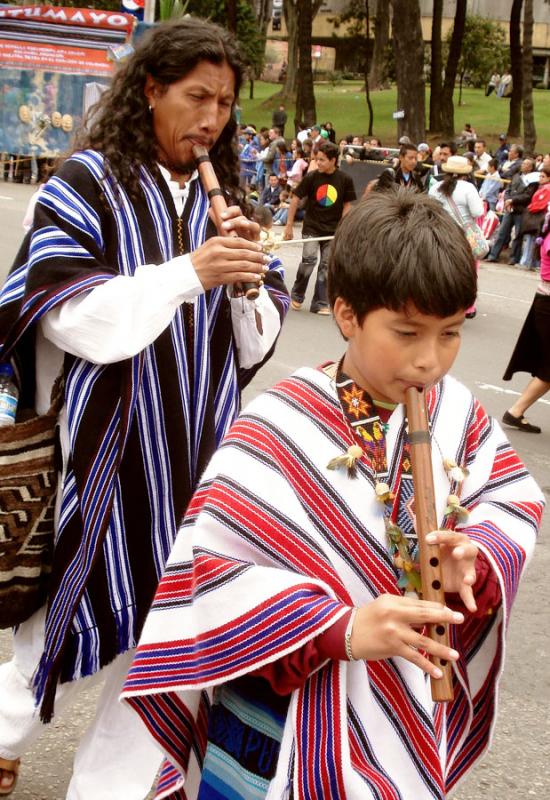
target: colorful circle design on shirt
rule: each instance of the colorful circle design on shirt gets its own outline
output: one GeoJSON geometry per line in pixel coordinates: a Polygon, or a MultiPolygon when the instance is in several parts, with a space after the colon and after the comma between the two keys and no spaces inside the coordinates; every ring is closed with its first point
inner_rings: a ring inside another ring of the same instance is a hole
{"type": "Polygon", "coordinates": [[[318,187],[316,194],[316,199],[318,204],[324,207],[332,206],[337,201],[338,195],[337,189],[332,184],[325,184],[318,187]]]}

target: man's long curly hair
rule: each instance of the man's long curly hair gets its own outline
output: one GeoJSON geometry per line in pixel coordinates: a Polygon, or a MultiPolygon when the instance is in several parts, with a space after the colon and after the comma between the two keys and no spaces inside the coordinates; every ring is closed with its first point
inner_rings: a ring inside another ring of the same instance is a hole
{"type": "MultiPolygon", "coordinates": [[[[218,64],[227,62],[235,76],[235,103],[242,85],[243,69],[241,61],[228,31],[217,25],[201,19],[185,18],[159,25],[145,35],[130,58],[120,68],[98,103],[90,109],[84,126],[75,139],[73,152],[89,148],[101,152],[105,159],[106,176],[112,174],[125,188],[134,200],[142,193],[139,184],[139,170],[143,164],[158,178],[158,157],[152,117],[144,91],[148,74],[159,84],[167,88],[188,74],[203,60],[218,64]]],[[[244,203],[244,193],[239,186],[239,165],[236,135],[237,124],[233,114],[210,153],[211,160],[221,185],[229,194],[233,202],[244,203]]]]}

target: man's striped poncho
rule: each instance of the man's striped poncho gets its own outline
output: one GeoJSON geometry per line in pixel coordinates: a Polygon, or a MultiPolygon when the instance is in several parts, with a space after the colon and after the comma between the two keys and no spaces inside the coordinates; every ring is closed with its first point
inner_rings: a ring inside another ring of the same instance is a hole
{"type": "MultiPolygon", "coordinates": [[[[498,612],[480,619],[470,618],[452,630],[452,643],[462,654],[454,672],[455,698],[448,705],[433,704],[424,672],[401,657],[375,662],[328,661],[290,696],[275,775],[266,784],[233,757],[235,741],[225,749],[209,741],[205,759],[211,703],[255,670],[303,646],[337,620],[349,606],[360,606],[385,593],[398,594],[397,577],[386,543],[382,509],[374,494],[374,479],[365,456],[359,464],[357,480],[326,467],[331,459],[346,452],[352,441],[331,379],[321,370],[303,369],[251,403],[230,431],[205,474],[180,531],[145,627],[123,694],[165,750],[168,759],[159,784],[159,796],[179,798],[205,797],[282,800],[442,800],[486,750],[495,719],[497,687],[503,664],[504,641],[509,613],[525,563],[533,550],[543,505],[541,493],[503,434],[465,387],[448,377],[430,393],[434,476],[440,525],[444,520],[450,483],[442,462],[445,457],[467,466],[469,474],[462,486],[461,502],[471,513],[462,526],[487,556],[498,577],[504,602],[498,612]],[[203,779],[219,793],[197,795],[202,763],[206,763],[203,779]]],[[[391,415],[387,437],[389,483],[397,494],[406,423],[401,405],[391,415]]],[[[267,692],[253,716],[259,722],[268,703],[267,692]]]]}
{"type": "MultiPolygon", "coordinates": [[[[233,337],[230,306],[224,286],[199,295],[191,306],[192,334],[181,305],[163,334],[136,356],[114,364],[98,365],[66,354],[64,363],[65,399],[71,449],[64,482],[47,614],[45,650],[35,677],[35,691],[45,720],[51,716],[56,683],[95,673],[117,655],[135,645],[182,518],[203,469],[239,411],[241,389],[257,370],[239,370],[233,337]]],[[[132,201],[112,177],[105,179],[102,155],[90,150],[73,155],[46,184],[36,205],[34,229],[27,236],[0,295],[0,361],[13,355],[20,371],[21,403],[34,408],[35,374],[34,334],[37,321],[54,307],[121,274],[131,276],[141,264],[161,264],[176,255],[176,211],[166,182],[141,168],[142,197],[132,201]]],[[[184,215],[184,238],[187,249],[194,250],[216,231],[208,219],[208,200],[198,181],[193,181],[184,215]]],[[[282,317],[288,305],[280,261],[272,260],[265,284],[282,317]]]]}

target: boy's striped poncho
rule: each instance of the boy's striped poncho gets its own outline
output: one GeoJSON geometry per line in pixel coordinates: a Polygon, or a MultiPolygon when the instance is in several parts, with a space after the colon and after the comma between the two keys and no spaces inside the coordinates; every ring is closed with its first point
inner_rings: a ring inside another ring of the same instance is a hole
{"type": "MultiPolygon", "coordinates": [[[[453,627],[452,642],[462,655],[454,671],[455,698],[450,704],[432,704],[427,677],[410,662],[397,658],[375,662],[327,662],[290,696],[275,775],[262,787],[256,777],[219,748],[212,756],[210,740],[206,763],[218,770],[210,782],[219,792],[199,790],[211,704],[239,678],[301,647],[333,623],[351,606],[362,606],[383,593],[398,594],[397,577],[386,546],[382,508],[375,499],[373,474],[363,458],[356,481],[326,467],[330,460],[346,451],[351,442],[332,380],[322,371],[305,368],[253,401],[235,424],[209,466],[179,534],[150,613],[123,693],[164,749],[168,758],[159,785],[159,796],[179,798],[211,797],[310,800],[419,800],[443,799],[487,749],[495,719],[497,688],[503,664],[505,634],[510,610],[526,561],[532,553],[543,507],[541,493],[503,434],[465,387],[448,376],[430,394],[434,477],[439,517],[442,522],[451,484],[442,464],[444,457],[467,466],[469,474],[462,486],[461,502],[471,513],[462,527],[485,553],[499,579],[503,601],[497,613],[453,627]]],[[[397,489],[405,429],[403,407],[399,405],[390,418],[387,443],[390,484],[397,489]]]]}

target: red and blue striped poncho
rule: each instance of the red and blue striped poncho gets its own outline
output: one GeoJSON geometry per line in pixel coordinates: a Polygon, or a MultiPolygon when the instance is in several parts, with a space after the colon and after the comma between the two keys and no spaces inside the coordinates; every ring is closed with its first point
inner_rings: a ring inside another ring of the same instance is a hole
{"type": "MultiPolygon", "coordinates": [[[[303,369],[251,403],[232,428],[207,469],[179,533],[149,616],[123,693],[165,751],[167,759],[158,787],[158,797],[251,800],[444,800],[487,749],[495,721],[498,682],[503,668],[505,635],[510,611],[526,561],[532,555],[543,506],[543,496],[503,433],[464,386],[447,376],[429,395],[434,479],[439,519],[443,525],[451,483],[442,461],[447,458],[468,468],[459,499],[470,515],[460,526],[482,550],[499,580],[503,603],[496,613],[480,618],[469,617],[452,631],[452,644],[461,654],[454,668],[454,700],[447,704],[433,704],[425,673],[402,658],[365,662],[327,661],[288,697],[279,728],[280,705],[270,702],[269,691],[253,695],[253,672],[300,648],[338,620],[352,606],[362,606],[383,593],[400,593],[397,575],[387,548],[382,509],[374,494],[374,478],[366,457],[360,460],[356,481],[326,465],[350,446],[350,436],[332,379],[321,370],[303,369]],[[276,760],[270,773],[261,769],[272,758],[265,737],[276,743],[276,760]],[[245,723],[263,735],[254,739],[245,723]]],[[[388,481],[397,495],[406,429],[403,406],[395,408],[386,434],[388,481]]]]}

